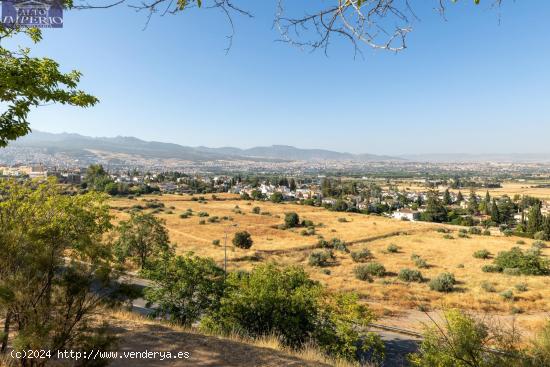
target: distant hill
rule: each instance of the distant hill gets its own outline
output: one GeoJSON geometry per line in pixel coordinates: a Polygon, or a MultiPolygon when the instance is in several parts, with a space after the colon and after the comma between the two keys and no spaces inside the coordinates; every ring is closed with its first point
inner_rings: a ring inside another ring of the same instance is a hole
{"type": "Polygon", "coordinates": [[[90,137],[77,134],[64,133],[58,134],[35,131],[30,134],[10,144],[11,147],[26,147],[46,149],[52,152],[61,152],[76,155],[88,155],[92,152],[99,152],[115,154],[138,155],[145,158],[166,159],[175,159],[191,161],[230,160],[241,160],[264,161],[274,160],[283,161],[316,161],[320,160],[343,161],[398,161],[404,159],[370,154],[351,154],[319,149],[302,149],[290,146],[280,145],[242,149],[231,147],[216,148],[183,146],[176,144],[142,140],[134,137],[90,137]]]}

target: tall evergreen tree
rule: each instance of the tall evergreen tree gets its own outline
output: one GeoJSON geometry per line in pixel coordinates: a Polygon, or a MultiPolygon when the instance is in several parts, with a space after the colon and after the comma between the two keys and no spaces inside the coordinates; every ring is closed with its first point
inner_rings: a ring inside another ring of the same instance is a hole
{"type": "Polygon", "coordinates": [[[500,223],[500,214],[497,203],[496,204],[496,199],[493,199],[492,202],[490,211],[491,219],[492,221],[496,223],[500,223]]]}
{"type": "Polygon", "coordinates": [[[462,193],[461,192],[460,190],[457,195],[457,201],[456,199],[457,204],[459,204],[464,201],[464,198],[462,193]]]}
{"type": "Polygon", "coordinates": [[[538,202],[530,208],[527,219],[527,232],[532,235],[538,232],[542,229],[543,221],[543,217],[541,211],[541,204],[542,203],[538,202]]]}
{"type": "Polygon", "coordinates": [[[451,205],[452,203],[452,199],[448,188],[447,188],[444,193],[443,197],[443,201],[445,205],[451,205]]]}
{"type": "Polygon", "coordinates": [[[477,197],[475,190],[472,189],[470,192],[470,196],[468,202],[468,210],[471,214],[475,214],[478,213],[479,205],[477,197]]]}

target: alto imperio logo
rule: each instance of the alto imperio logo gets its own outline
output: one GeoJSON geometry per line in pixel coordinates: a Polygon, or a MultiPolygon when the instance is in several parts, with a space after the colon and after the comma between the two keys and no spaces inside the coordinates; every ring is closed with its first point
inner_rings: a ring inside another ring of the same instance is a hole
{"type": "Polygon", "coordinates": [[[63,7],[60,0],[10,0],[8,1],[2,1],[2,14],[1,23],[7,27],[21,26],[26,27],[53,28],[63,28],[63,7]]]}

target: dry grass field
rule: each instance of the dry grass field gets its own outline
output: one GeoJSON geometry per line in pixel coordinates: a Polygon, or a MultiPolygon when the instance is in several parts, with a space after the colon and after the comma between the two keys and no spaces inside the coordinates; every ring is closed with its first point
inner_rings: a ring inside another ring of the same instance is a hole
{"type": "MultiPolygon", "coordinates": [[[[127,210],[135,205],[145,205],[147,200],[158,200],[165,204],[164,210],[156,214],[164,219],[179,253],[191,251],[198,255],[213,257],[221,266],[224,254],[224,234],[228,233],[229,269],[249,269],[259,262],[273,261],[283,264],[299,264],[304,266],[312,276],[334,290],[356,291],[381,317],[403,317],[425,309],[431,310],[454,306],[483,313],[506,315],[517,314],[518,319],[531,320],[534,315],[540,316],[550,310],[550,277],[518,276],[482,272],[481,266],[492,263],[491,259],[477,259],[472,256],[476,250],[486,249],[493,255],[516,246],[528,249],[532,240],[526,240],[524,245],[516,245],[519,238],[502,236],[495,231],[492,236],[470,235],[466,238],[459,238],[457,226],[447,226],[454,238],[448,240],[437,229],[445,226],[429,223],[400,221],[378,216],[332,212],[319,208],[294,204],[275,204],[268,202],[244,201],[230,195],[219,195],[220,200],[212,200],[210,195],[205,195],[206,202],[200,203],[189,196],[164,195],[132,199],[112,199],[113,212],[118,219],[127,218],[127,210]],[[386,266],[387,276],[374,278],[371,283],[354,278],[353,268],[357,265],[348,253],[335,250],[336,260],[333,265],[323,268],[308,266],[308,257],[318,240],[319,233],[326,239],[339,238],[346,241],[351,252],[367,248],[374,254],[374,260],[386,266]],[[440,293],[430,290],[427,283],[408,283],[398,280],[397,275],[402,268],[417,269],[411,257],[415,253],[427,262],[428,268],[419,269],[426,281],[445,271],[453,273],[458,281],[457,290],[451,293],[440,293]],[[282,230],[275,227],[284,222],[284,213],[292,211],[298,213],[301,219],[308,219],[319,225],[314,236],[303,236],[300,228],[293,230],[282,230]],[[242,230],[250,232],[255,242],[250,250],[235,249],[230,243],[234,233],[242,230]],[[500,293],[509,290],[513,291],[513,300],[506,300],[500,293]],[[182,220],[179,215],[190,208],[194,215],[182,220]],[[386,248],[391,244],[398,245],[398,253],[389,253],[386,248]],[[259,206],[263,214],[252,214],[252,208],[259,206]],[[213,216],[221,218],[219,223],[208,223],[213,216]],[[210,217],[198,217],[198,212],[207,212],[210,217]],[[221,239],[221,244],[217,246],[211,241],[221,239]],[[493,289],[487,291],[487,284],[493,289]],[[199,224],[202,219],[206,224],[199,224]]],[[[543,249],[543,254],[550,255],[550,249],[543,249]]]]}

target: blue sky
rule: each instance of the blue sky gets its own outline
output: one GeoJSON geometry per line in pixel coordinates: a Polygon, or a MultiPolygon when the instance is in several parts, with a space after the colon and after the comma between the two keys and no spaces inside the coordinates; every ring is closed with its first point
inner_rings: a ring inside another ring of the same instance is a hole
{"type": "MultiPolygon", "coordinates": [[[[469,0],[449,7],[445,22],[433,8],[434,1],[425,0],[417,11],[420,18],[409,37],[407,50],[399,54],[364,49],[364,59],[354,59],[350,45],[343,40],[333,45],[328,54],[304,52],[275,41],[279,34],[271,27],[276,0],[244,1],[238,2],[254,13],[255,19],[237,18],[234,45],[227,56],[224,51],[228,24],[219,13],[202,9],[175,16],[155,17],[144,31],[145,15],[122,6],[116,9],[66,12],[64,28],[45,31],[44,40],[34,51],[34,55],[49,56],[59,61],[64,70],[78,69],[84,73],[81,86],[98,97],[102,103],[90,109],[52,106],[41,107],[31,114],[31,128],[54,132],[73,132],[94,136],[122,135],[190,145],[250,147],[260,145],[285,144],[308,148],[322,148],[353,152],[386,154],[429,153],[550,152],[550,44],[547,37],[547,23],[550,12],[550,2],[543,0],[506,2],[500,12],[485,6],[474,7],[469,0]]],[[[308,2],[297,0],[294,11],[308,2]]]]}

